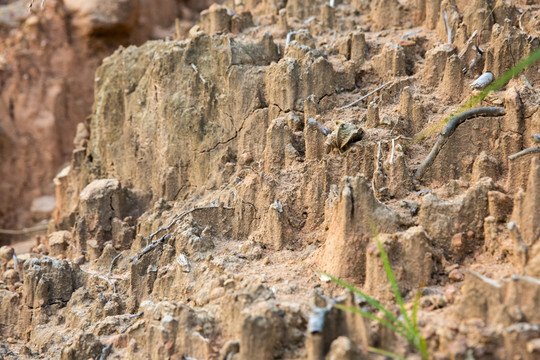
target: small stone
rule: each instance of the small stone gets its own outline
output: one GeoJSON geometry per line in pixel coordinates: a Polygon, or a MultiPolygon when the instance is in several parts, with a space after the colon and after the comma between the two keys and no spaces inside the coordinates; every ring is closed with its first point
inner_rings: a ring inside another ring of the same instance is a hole
{"type": "Polygon", "coordinates": [[[540,338],[535,338],[537,339],[533,339],[527,342],[526,346],[527,352],[531,353],[540,354],[540,338]]]}
{"type": "Polygon", "coordinates": [[[9,285],[13,285],[20,280],[19,277],[19,275],[17,271],[13,269],[8,269],[10,270],[5,271],[2,277],[3,281],[7,284],[9,285]]]}
{"type": "Polygon", "coordinates": [[[454,286],[449,286],[444,292],[444,294],[449,304],[454,303],[458,294],[458,291],[456,287],[454,286]]]}
{"type": "Polygon", "coordinates": [[[81,265],[85,263],[86,261],[86,259],[84,255],[80,255],[82,256],[77,257],[73,262],[78,265],[81,265]]]}
{"type": "Polygon", "coordinates": [[[253,161],[254,160],[252,154],[248,152],[241,154],[238,160],[239,165],[244,166],[249,166],[253,161]]]}
{"type": "Polygon", "coordinates": [[[215,287],[210,293],[210,299],[213,300],[214,300],[221,297],[225,294],[225,288],[221,287],[215,287]]]}
{"type": "Polygon", "coordinates": [[[45,255],[49,255],[47,254],[49,253],[45,245],[43,244],[39,244],[36,249],[38,253],[45,255]]]}
{"type": "Polygon", "coordinates": [[[8,246],[2,246],[0,249],[0,262],[1,260],[3,264],[7,264],[13,257],[14,253],[15,253],[13,248],[8,246]]]}
{"type": "Polygon", "coordinates": [[[449,278],[450,279],[456,282],[463,281],[464,277],[464,274],[462,270],[458,268],[451,271],[448,276],[449,278]]]}
{"type": "Polygon", "coordinates": [[[236,281],[232,279],[228,279],[224,281],[223,286],[226,288],[234,288],[236,285],[236,281]]]}

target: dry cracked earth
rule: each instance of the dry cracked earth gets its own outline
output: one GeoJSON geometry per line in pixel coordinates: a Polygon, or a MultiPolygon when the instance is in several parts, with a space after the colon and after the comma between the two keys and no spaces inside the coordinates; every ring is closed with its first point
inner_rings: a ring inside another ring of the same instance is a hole
{"type": "Polygon", "coordinates": [[[469,111],[446,124],[445,120],[489,84],[540,48],[540,4],[534,0],[333,0],[231,0],[209,6],[211,2],[123,0],[97,1],[47,0],[42,8],[36,3],[29,14],[22,1],[0,1],[0,225],[7,229],[26,227],[24,231],[0,231],[0,359],[183,359],[256,360],[285,359],[340,360],[383,359],[362,349],[367,345],[393,351],[408,359],[422,358],[403,338],[377,323],[331,307],[336,302],[379,315],[362,297],[354,296],[319,274],[319,270],[350,282],[395,311],[399,310],[383,269],[374,234],[385,248],[407,306],[410,310],[419,292],[419,325],[432,359],[540,359],[540,67],[536,61],[469,111]],[[31,236],[28,252],[18,242],[39,229],[45,232],[31,236]]]}

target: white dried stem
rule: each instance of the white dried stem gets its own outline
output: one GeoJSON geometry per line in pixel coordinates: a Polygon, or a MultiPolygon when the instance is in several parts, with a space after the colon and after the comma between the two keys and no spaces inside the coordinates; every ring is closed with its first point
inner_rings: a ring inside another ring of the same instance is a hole
{"type": "Polygon", "coordinates": [[[287,47],[290,43],[292,40],[292,36],[296,34],[296,31],[292,31],[287,34],[285,47],[287,47]]]}
{"type": "Polygon", "coordinates": [[[513,154],[507,157],[511,160],[514,160],[519,157],[523,156],[530,153],[536,152],[540,152],[540,146],[534,146],[529,148],[528,148],[521,151],[517,153],[513,154]]]}
{"type": "Polygon", "coordinates": [[[470,84],[470,87],[474,89],[481,90],[485,88],[488,85],[494,80],[494,75],[490,72],[485,72],[485,73],[478,77],[474,82],[470,84]]]}
{"type": "Polygon", "coordinates": [[[122,254],[117,254],[119,255],[115,256],[111,262],[108,274],[108,276],[112,275],[113,269],[115,264],[118,259],[119,258],[120,258],[122,254]]]}
{"type": "Polygon", "coordinates": [[[443,19],[445,24],[447,35],[447,39],[449,44],[453,43],[452,42],[452,31],[449,25],[446,11],[443,11],[443,19]]]}
{"type": "Polygon", "coordinates": [[[390,159],[390,164],[393,164],[394,160],[394,156],[395,144],[395,139],[392,139],[392,147],[390,159]]]}
{"type": "Polygon", "coordinates": [[[38,225],[33,227],[27,228],[25,228],[18,230],[0,229],[0,234],[3,235],[25,235],[40,232],[42,232],[48,229],[48,225],[44,224],[42,225],[38,225]]]}
{"type": "Polygon", "coordinates": [[[378,148],[376,162],[376,167],[372,177],[372,182],[371,182],[373,194],[375,199],[380,203],[382,202],[378,199],[377,194],[375,187],[375,177],[379,170],[379,166],[381,155],[382,150],[381,147],[381,142],[378,142],[378,148]]]}
{"type": "Polygon", "coordinates": [[[308,117],[308,123],[314,126],[321,131],[322,134],[326,136],[330,134],[331,132],[332,131],[321,124],[317,122],[314,118],[310,117],[309,119],[308,117]]]}
{"type": "Polygon", "coordinates": [[[350,107],[361,101],[378,91],[381,90],[393,82],[392,81],[388,81],[388,82],[380,86],[374,90],[365,95],[349,104],[346,105],[339,108],[338,109],[338,110],[342,110],[350,107]]]}

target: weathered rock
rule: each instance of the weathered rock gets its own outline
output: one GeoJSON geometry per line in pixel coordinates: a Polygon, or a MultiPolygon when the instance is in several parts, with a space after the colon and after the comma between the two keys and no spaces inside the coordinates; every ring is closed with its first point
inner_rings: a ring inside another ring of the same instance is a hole
{"type": "Polygon", "coordinates": [[[93,247],[98,258],[106,242],[113,240],[115,246],[120,248],[129,246],[134,234],[134,229],[125,229],[119,220],[131,215],[137,216],[140,210],[136,209],[137,199],[126,188],[122,187],[119,181],[115,179],[105,179],[101,180],[96,180],[89,184],[80,194],[78,212],[85,215],[77,219],[74,230],[74,239],[77,247],[83,250],[87,250],[90,239],[94,242],[93,247]]]}
{"type": "MultiPolygon", "coordinates": [[[[422,227],[411,227],[407,231],[398,233],[394,235],[380,234],[378,238],[384,247],[390,260],[393,271],[401,291],[405,294],[409,291],[413,291],[422,287],[429,286],[432,281],[432,275],[436,267],[437,260],[433,252],[431,241],[422,227]]],[[[393,295],[392,291],[389,287],[389,283],[380,257],[380,253],[375,242],[371,242],[366,249],[366,276],[365,289],[367,293],[376,298],[389,300],[393,299],[393,295]]]]}
{"type": "Polygon", "coordinates": [[[80,285],[77,279],[78,275],[69,262],[65,260],[55,260],[45,257],[41,259],[35,258],[25,261],[22,275],[23,281],[23,303],[30,308],[35,309],[48,305],[55,302],[69,301],[72,294],[80,285]]]}
{"type": "Polygon", "coordinates": [[[94,334],[81,332],[74,338],[73,344],[69,346],[64,347],[61,353],[60,360],[75,360],[81,357],[90,358],[98,358],[101,354],[103,345],[94,334]]]}
{"type": "Polygon", "coordinates": [[[537,323],[539,315],[536,309],[536,302],[540,293],[540,282],[536,279],[524,276],[516,276],[500,281],[493,280],[474,272],[469,272],[466,276],[464,285],[462,290],[463,294],[459,307],[459,315],[461,319],[474,318],[480,318],[487,324],[499,324],[505,326],[520,323],[537,323]]]}
{"type": "Polygon", "coordinates": [[[488,214],[488,192],[494,188],[493,181],[489,178],[483,178],[464,193],[450,200],[441,200],[434,195],[430,194],[423,197],[419,213],[419,223],[436,243],[437,245],[446,250],[450,250],[450,238],[457,233],[466,233],[470,231],[474,233],[473,238],[466,241],[474,243],[467,244],[468,249],[473,249],[480,245],[481,237],[483,233],[483,227],[484,219],[488,214]]]}
{"type": "Polygon", "coordinates": [[[516,223],[522,235],[524,242],[530,246],[538,242],[540,238],[540,157],[536,156],[531,159],[531,167],[530,169],[526,192],[521,190],[515,195],[512,219],[516,223]]]}
{"type": "Polygon", "coordinates": [[[369,240],[373,235],[373,231],[390,233],[399,230],[400,222],[398,215],[381,203],[374,197],[371,187],[362,174],[355,177],[346,177],[342,179],[339,192],[339,197],[332,205],[331,214],[332,218],[328,238],[319,255],[318,263],[325,271],[337,277],[352,279],[357,283],[363,282],[366,276],[365,267],[365,249],[369,240]]]}
{"type": "Polygon", "coordinates": [[[362,358],[361,354],[354,344],[350,339],[344,336],[341,336],[332,342],[329,353],[326,356],[326,360],[361,360],[362,358]]]}
{"type": "Polygon", "coordinates": [[[65,254],[68,246],[71,242],[72,236],[70,232],[66,231],[59,231],[53,233],[48,236],[48,240],[49,250],[50,255],[55,257],[60,255],[65,254]]]}

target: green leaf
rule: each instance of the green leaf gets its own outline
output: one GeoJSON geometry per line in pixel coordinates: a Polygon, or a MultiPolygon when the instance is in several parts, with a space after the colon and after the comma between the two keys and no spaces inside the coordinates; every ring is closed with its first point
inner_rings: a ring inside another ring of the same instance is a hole
{"type": "Polygon", "coordinates": [[[363,297],[368,303],[384,313],[390,320],[390,322],[395,324],[407,333],[410,332],[406,325],[402,322],[391,312],[382,305],[375,299],[364,293],[360,290],[344,281],[326,273],[320,271],[316,271],[318,274],[326,276],[333,282],[363,297]]]}
{"type": "Polygon", "coordinates": [[[381,318],[375,315],[356,308],[346,306],[338,304],[336,304],[333,306],[343,311],[347,311],[358,314],[371,320],[376,321],[392,330],[393,331],[401,335],[408,340],[412,341],[414,337],[411,338],[411,334],[407,333],[401,328],[396,327],[396,325],[390,322],[383,318],[381,318]]]}
{"type": "Polygon", "coordinates": [[[405,357],[403,357],[395,353],[378,348],[370,347],[367,350],[370,352],[381,355],[389,357],[400,360],[406,360],[405,357]]]}
{"type": "Polygon", "coordinates": [[[383,245],[377,238],[377,244],[386,274],[390,283],[397,302],[403,316],[408,327],[411,332],[415,333],[415,328],[408,315],[405,307],[403,299],[399,290],[398,285],[393,273],[388,257],[383,245]]]}

